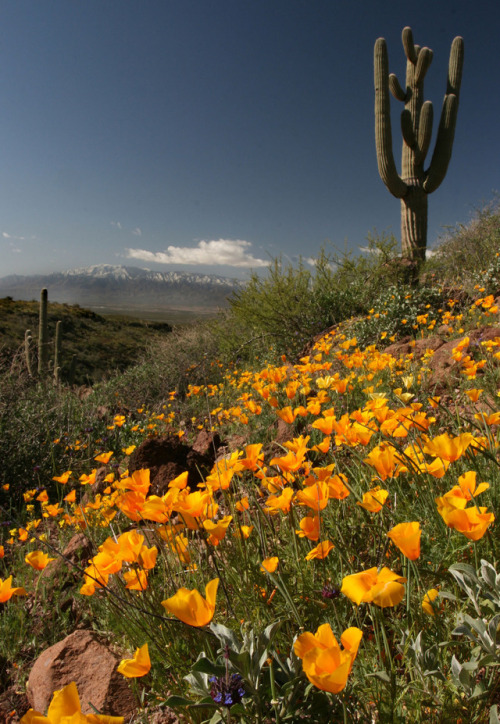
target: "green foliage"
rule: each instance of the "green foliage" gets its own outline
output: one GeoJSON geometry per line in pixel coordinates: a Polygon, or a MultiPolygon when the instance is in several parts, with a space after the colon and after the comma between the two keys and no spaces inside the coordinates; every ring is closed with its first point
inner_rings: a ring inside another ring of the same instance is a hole
{"type": "Polygon", "coordinates": [[[466,225],[460,224],[450,229],[435,251],[431,258],[427,260],[424,273],[427,277],[431,275],[446,285],[456,289],[461,284],[467,293],[472,294],[476,284],[492,286],[493,294],[500,292],[500,264],[498,255],[500,250],[500,201],[495,199],[477,211],[470,223],[466,225]]]}
{"type": "Polygon", "coordinates": [[[307,268],[302,258],[297,266],[284,266],[281,260],[275,260],[265,276],[253,275],[247,286],[230,298],[230,308],[236,320],[247,327],[254,336],[265,335],[278,351],[293,355],[297,355],[316,334],[346,319],[367,313],[373,300],[390,281],[404,280],[406,272],[397,262],[395,251],[397,243],[392,235],[379,235],[375,233],[367,236],[367,247],[356,257],[349,253],[329,255],[322,249],[312,269],[307,268]]]}
{"type": "Polygon", "coordinates": [[[439,310],[446,306],[447,294],[437,286],[423,285],[415,289],[397,285],[392,285],[384,289],[378,297],[374,300],[371,312],[363,319],[356,322],[352,327],[352,333],[356,335],[359,343],[363,346],[381,341],[381,334],[386,339],[408,335],[417,336],[423,328],[436,323],[440,316],[439,310]]]}
{"type": "Polygon", "coordinates": [[[496,705],[491,704],[491,694],[500,684],[498,669],[500,665],[500,576],[493,565],[485,560],[481,560],[480,568],[476,571],[471,565],[460,563],[450,566],[449,570],[461,590],[467,596],[469,607],[475,615],[471,615],[465,611],[457,615],[457,624],[452,633],[456,637],[463,637],[470,643],[464,651],[469,650],[468,661],[462,661],[454,654],[451,661],[451,672],[453,681],[458,691],[465,693],[467,699],[481,702],[485,705],[491,705],[490,713],[490,721],[495,721],[496,705]]]}
{"type": "Polygon", "coordinates": [[[266,334],[286,352],[296,352],[305,345],[311,335],[326,327],[330,321],[327,310],[324,310],[322,321],[314,319],[313,312],[315,304],[313,293],[312,274],[301,259],[297,268],[292,266],[284,267],[281,260],[275,259],[264,278],[254,273],[245,288],[235,293],[229,300],[231,309],[237,320],[250,327],[253,335],[266,334]]]}

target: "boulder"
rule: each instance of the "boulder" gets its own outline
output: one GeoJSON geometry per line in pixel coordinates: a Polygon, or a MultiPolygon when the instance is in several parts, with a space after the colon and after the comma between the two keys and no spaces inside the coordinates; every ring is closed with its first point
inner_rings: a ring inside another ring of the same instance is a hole
{"type": "Polygon", "coordinates": [[[128,682],[116,669],[121,659],[114,654],[111,650],[94,632],[86,630],[78,630],[43,652],[36,661],[30,673],[27,686],[27,697],[32,708],[45,714],[54,692],[74,681],[77,685],[83,714],[93,713],[92,704],[100,713],[129,718],[137,708],[136,703],[128,682]]]}
{"type": "Polygon", "coordinates": [[[42,578],[50,578],[56,575],[59,576],[72,570],[76,570],[77,575],[81,578],[81,573],[77,568],[85,568],[89,559],[93,554],[93,545],[89,538],[82,533],[76,533],[72,537],[63,551],[62,556],[56,556],[56,559],[49,564],[41,573],[42,578]]]}
{"type": "Polygon", "coordinates": [[[492,340],[500,336],[500,327],[484,327],[467,331],[461,336],[445,342],[440,336],[433,336],[414,341],[410,336],[404,338],[384,349],[384,352],[398,358],[412,353],[415,360],[421,359],[428,348],[435,352],[426,364],[430,371],[425,386],[436,393],[441,393],[457,382],[460,377],[461,365],[452,358],[452,351],[464,337],[469,337],[469,345],[464,354],[471,354],[475,348],[479,348],[480,356],[484,356],[480,346],[481,342],[492,340]]]}
{"type": "Polygon", "coordinates": [[[200,439],[192,447],[184,443],[175,435],[161,438],[150,438],[141,443],[132,454],[129,461],[129,474],[141,469],[149,469],[151,486],[149,493],[161,496],[167,492],[169,482],[182,473],[188,471],[188,486],[194,491],[197,485],[212,468],[215,460],[215,451],[214,446],[217,440],[214,436],[209,443],[207,438],[200,439]]]}

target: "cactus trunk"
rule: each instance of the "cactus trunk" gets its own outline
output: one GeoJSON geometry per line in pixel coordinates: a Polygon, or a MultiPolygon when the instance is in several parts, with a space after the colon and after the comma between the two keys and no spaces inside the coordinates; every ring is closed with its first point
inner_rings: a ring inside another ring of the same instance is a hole
{"type": "Polygon", "coordinates": [[[428,200],[427,195],[419,183],[411,185],[407,181],[409,188],[406,196],[401,201],[401,244],[403,257],[419,263],[425,259],[427,234],[428,200]]]}

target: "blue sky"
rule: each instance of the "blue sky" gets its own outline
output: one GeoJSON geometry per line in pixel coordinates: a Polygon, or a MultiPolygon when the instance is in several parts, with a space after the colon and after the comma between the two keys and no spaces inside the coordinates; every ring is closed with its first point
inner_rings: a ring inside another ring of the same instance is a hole
{"type": "MultiPolygon", "coordinates": [[[[417,4],[390,0],[103,0],[4,0],[0,4],[0,275],[43,273],[102,263],[142,266],[154,269],[196,271],[242,277],[278,256],[291,259],[315,257],[321,247],[358,251],[372,231],[400,233],[399,201],[391,196],[378,176],[374,142],[373,45],[379,35],[388,41],[390,70],[404,80],[405,59],[401,42],[401,28],[411,25],[415,41],[435,51],[426,79],[425,98],[433,101],[435,136],[445,87],[450,44],[457,34],[465,38],[465,63],[453,154],[444,183],[429,199],[429,246],[433,246],[446,227],[468,222],[474,209],[491,199],[500,186],[498,42],[500,35],[500,5],[484,0],[421,0],[417,4]]],[[[395,162],[401,158],[400,105],[392,99],[395,162]]]]}

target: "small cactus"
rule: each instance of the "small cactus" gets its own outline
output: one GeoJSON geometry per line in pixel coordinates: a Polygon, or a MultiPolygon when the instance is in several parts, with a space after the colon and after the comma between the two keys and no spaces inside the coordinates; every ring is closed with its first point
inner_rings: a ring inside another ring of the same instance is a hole
{"type": "MultiPolygon", "coordinates": [[[[48,296],[47,289],[43,288],[41,292],[39,315],[38,356],[37,376],[39,380],[43,380],[51,373],[53,376],[54,384],[59,385],[61,377],[61,362],[62,340],[61,321],[56,322],[56,328],[54,344],[54,358],[49,360],[48,312],[48,296]]],[[[32,342],[33,340],[31,330],[26,330],[25,335],[25,358],[27,370],[30,377],[36,377],[32,357],[32,342]]]]}
{"type": "Polygon", "coordinates": [[[405,89],[401,86],[396,76],[388,73],[388,55],[385,38],[380,38],[375,42],[374,57],[375,104],[375,131],[377,158],[379,173],[388,190],[396,197],[401,199],[401,238],[402,256],[417,265],[425,259],[427,236],[428,194],[436,190],[445,177],[451,155],[457,116],[464,52],[464,43],[462,37],[455,37],[451,47],[446,90],[434,152],[429,168],[423,169],[432,134],[433,110],[431,101],[423,101],[423,89],[424,79],[433,57],[432,50],[414,44],[410,27],[404,27],[402,34],[402,41],[407,60],[405,89]],[[401,115],[403,142],[401,176],[397,172],[393,156],[390,114],[390,92],[398,100],[404,103],[405,107],[401,115]]]}
{"type": "Polygon", "coordinates": [[[49,351],[48,346],[48,293],[46,288],[41,290],[39,320],[38,353],[38,375],[41,379],[47,374],[48,368],[49,351]]]}
{"type": "Polygon", "coordinates": [[[59,320],[56,324],[55,338],[54,345],[54,357],[53,366],[54,384],[57,386],[60,382],[61,360],[61,321],[59,320]]]}
{"type": "Polygon", "coordinates": [[[24,347],[25,349],[25,358],[27,370],[30,377],[33,377],[33,366],[31,353],[31,349],[32,335],[31,330],[26,330],[25,333],[24,347]]]}

